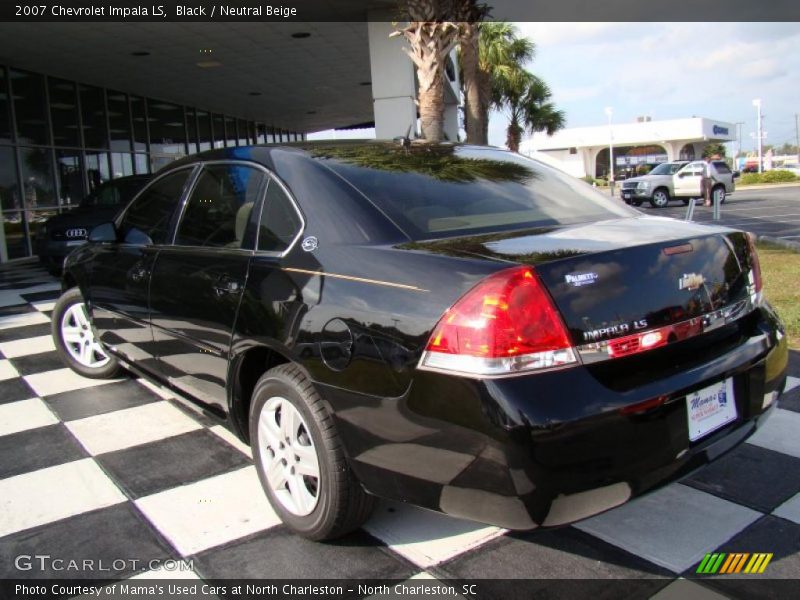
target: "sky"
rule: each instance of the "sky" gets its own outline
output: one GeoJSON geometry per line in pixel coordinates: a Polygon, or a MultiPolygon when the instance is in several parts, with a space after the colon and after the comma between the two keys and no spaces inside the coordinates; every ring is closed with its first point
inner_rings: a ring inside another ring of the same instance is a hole
{"type": "MultiPolygon", "coordinates": [[[[536,43],[536,57],[527,67],[550,85],[557,108],[565,111],[567,127],[599,125],[606,123],[605,107],[612,107],[614,123],[633,122],[637,116],[647,115],[656,120],[700,116],[732,123],[742,122],[742,150],[755,149],[756,110],[751,101],[761,98],[766,144],[795,143],[795,114],[800,112],[800,23],[515,23],[520,33],[536,43]]],[[[503,146],[507,118],[500,113],[490,115],[489,144],[503,146]]]]}
{"type": "MultiPolygon", "coordinates": [[[[599,125],[607,122],[605,107],[613,107],[613,122],[634,122],[637,116],[648,115],[655,120],[701,116],[733,123],[742,122],[742,149],[755,148],[756,110],[751,100],[761,98],[767,144],[795,143],[795,114],[800,112],[800,23],[516,23],[520,33],[534,41],[537,48],[536,58],[527,67],[551,86],[554,103],[566,113],[568,127],[599,125]]],[[[490,120],[490,144],[504,144],[507,119],[495,113],[490,120]]]]}

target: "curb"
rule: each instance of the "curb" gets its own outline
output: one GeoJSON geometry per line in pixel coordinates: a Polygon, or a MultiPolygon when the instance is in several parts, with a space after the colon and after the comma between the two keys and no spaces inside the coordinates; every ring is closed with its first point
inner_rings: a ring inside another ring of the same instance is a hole
{"type": "Polygon", "coordinates": [[[780,183],[764,184],[765,183],[757,184],[746,184],[742,185],[738,184],[735,186],[736,191],[743,190],[755,190],[766,189],[785,188],[789,188],[800,187],[800,182],[778,182],[780,183]]]}
{"type": "Polygon", "coordinates": [[[800,242],[796,242],[779,238],[776,238],[771,236],[757,235],[757,240],[765,242],[792,250],[796,252],[800,252],[800,242]]]}

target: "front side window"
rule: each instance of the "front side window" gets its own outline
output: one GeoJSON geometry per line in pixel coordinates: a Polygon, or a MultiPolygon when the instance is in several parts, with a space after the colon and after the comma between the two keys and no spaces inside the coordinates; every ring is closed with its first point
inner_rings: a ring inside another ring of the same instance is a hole
{"type": "Polygon", "coordinates": [[[193,246],[237,248],[252,248],[252,243],[247,240],[247,226],[251,212],[263,189],[267,176],[260,170],[243,165],[227,165],[221,164],[208,166],[204,168],[191,194],[178,230],[175,243],[180,245],[193,246]]]}
{"type": "Polygon", "coordinates": [[[259,251],[283,252],[289,247],[302,228],[302,222],[289,197],[277,183],[271,182],[268,188],[260,223],[258,239],[258,247],[259,251]]]}
{"type": "Polygon", "coordinates": [[[136,199],[126,212],[120,225],[123,238],[126,243],[146,245],[165,243],[169,234],[171,218],[180,201],[184,187],[191,173],[192,169],[182,169],[159,179],[146,189],[136,199]]]}

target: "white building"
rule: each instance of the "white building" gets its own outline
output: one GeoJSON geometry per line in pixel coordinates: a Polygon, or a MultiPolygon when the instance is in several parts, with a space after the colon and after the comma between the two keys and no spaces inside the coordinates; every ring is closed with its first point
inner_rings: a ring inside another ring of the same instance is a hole
{"type": "Polygon", "coordinates": [[[632,123],[616,123],[608,125],[564,129],[549,137],[539,133],[521,143],[520,152],[529,155],[536,151],[559,161],[565,171],[578,177],[589,176],[597,177],[607,175],[609,168],[609,145],[613,145],[613,152],[616,177],[632,174],[640,164],[653,164],[680,159],[691,160],[700,157],[705,146],[710,143],[735,141],[736,137],[736,124],[704,118],[692,118],[655,121],[644,118],[632,123]]]}

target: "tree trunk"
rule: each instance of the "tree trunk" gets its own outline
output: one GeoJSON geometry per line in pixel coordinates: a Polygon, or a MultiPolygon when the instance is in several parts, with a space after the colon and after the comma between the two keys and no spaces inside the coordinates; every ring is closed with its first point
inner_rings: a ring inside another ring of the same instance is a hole
{"type": "Polygon", "coordinates": [[[509,124],[507,130],[507,137],[506,144],[509,150],[513,152],[518,152],[522,134],[522,128],[516,121],[512,119],[509,124]]]}
{"type": "Polygon", "coordinates": [[[478,56],[478,23],[464,22],[460,28],[460,35],[461,63],[464,89],[465,93],[465,127],[467,136],[466,143],[485,145],[486,141],[483,135],[484,127],[482,121],[483,115],[481,108],[479,85],[478,56]]]}
{"type": "Polygon", "coordinates": [[[441,66],[434,61],[429,61],[418,68],[419,93],[418,93],[420,120],[422,136],[426,141],[437,142],[442,141],[444,130],[444,82],[441,66]]]}
{"type": "Polygon", "coordinates": [[[475,143],[481,145],[488,145],[488,135],[489,113],[491,102],[491,81],[489,73],[483,71],[478,69],[478,83],[479,107],[477,123],[477,137],[475,143]]]}

